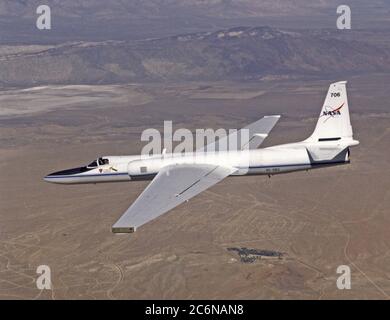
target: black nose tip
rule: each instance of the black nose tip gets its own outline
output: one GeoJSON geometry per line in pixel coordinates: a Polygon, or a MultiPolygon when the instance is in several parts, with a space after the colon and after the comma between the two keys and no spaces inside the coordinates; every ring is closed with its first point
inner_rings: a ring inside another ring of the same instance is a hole
{"type": "Polygon", "coordinates": [[[52,173],[48,174],[43,178],[45,179],[49,177],[51,177],[57,175],[57,172],[52,173]]]}

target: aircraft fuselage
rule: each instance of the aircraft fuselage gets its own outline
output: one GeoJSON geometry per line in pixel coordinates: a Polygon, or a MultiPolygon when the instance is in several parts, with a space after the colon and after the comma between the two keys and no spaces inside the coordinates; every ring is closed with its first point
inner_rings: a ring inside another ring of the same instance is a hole
{"type": "Polygon", "coordinates": [[[238,169],[230,176],[259,175],[271,175],[296,171],[305,170],[327,166],[339,165],[349,163],[349,150],[340,158],[327,161],[312,161],[304,143],[295,143],[261,149],[238,151],[204,152],[198,153],[174,154],[167,154],[148,156],[108,156],[100,158],[96,161],[96,166],[92,165],[55,172],[46,176],[44,180],[48,182],[63,184],[74,184],[93,183],[116,182],[151,180],[158,173],[160,169],[168,165],[175,164],[206,164],[225,165],[238,169]]]}

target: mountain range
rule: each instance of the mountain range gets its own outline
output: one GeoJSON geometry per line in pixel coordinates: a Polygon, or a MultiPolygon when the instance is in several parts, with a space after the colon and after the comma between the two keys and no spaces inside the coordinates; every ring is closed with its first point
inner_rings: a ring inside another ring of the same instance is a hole
{"type": "Polygon", "coordinates": [[[82,84],[144,82],[179,81],[252,80],[266,77],[333,76],[344,76],[365,72],[390,72],[390,48],[376,45],[372,43],[338,38],[337,34],[327,31],[298,32],[267,27],[237,27],[211,32],[202,32],[138,41],[127,41],[73,42],[55,45],[0,46],[0,85],[5,86],[26,86],[48,84],[82,84]]]}

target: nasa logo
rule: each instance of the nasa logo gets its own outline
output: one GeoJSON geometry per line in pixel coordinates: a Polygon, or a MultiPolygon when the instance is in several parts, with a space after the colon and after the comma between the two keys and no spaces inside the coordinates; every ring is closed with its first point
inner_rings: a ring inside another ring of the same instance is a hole
{"type": "Polygon", "coordinates": [[[322,116],[328,116],[332,117],[336,115],[341,115],[341,110],[345,103],[343,103],[338,107],[334,109],[330,108],[332,107],[325,106],[324,110],[322,114],[322,116]]]}
{"type": "Polygon", "coordinates": [[[323,111],[323,115],[326,116],[341,115],[341,112],[338,110],[332,110],[330,111],[323,111]]]}

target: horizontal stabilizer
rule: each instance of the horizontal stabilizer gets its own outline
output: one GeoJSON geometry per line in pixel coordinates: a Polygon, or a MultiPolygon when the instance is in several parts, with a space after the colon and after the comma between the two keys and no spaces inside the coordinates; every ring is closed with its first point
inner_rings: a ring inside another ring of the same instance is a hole
{"type": "Polygon", "coordinates": [[[311,146],[306,148],[311,163],[331,162],[340,162],[349,161],[349,148],[345,146],[331,147],[332,146],[327,147],[311,146]]]}

